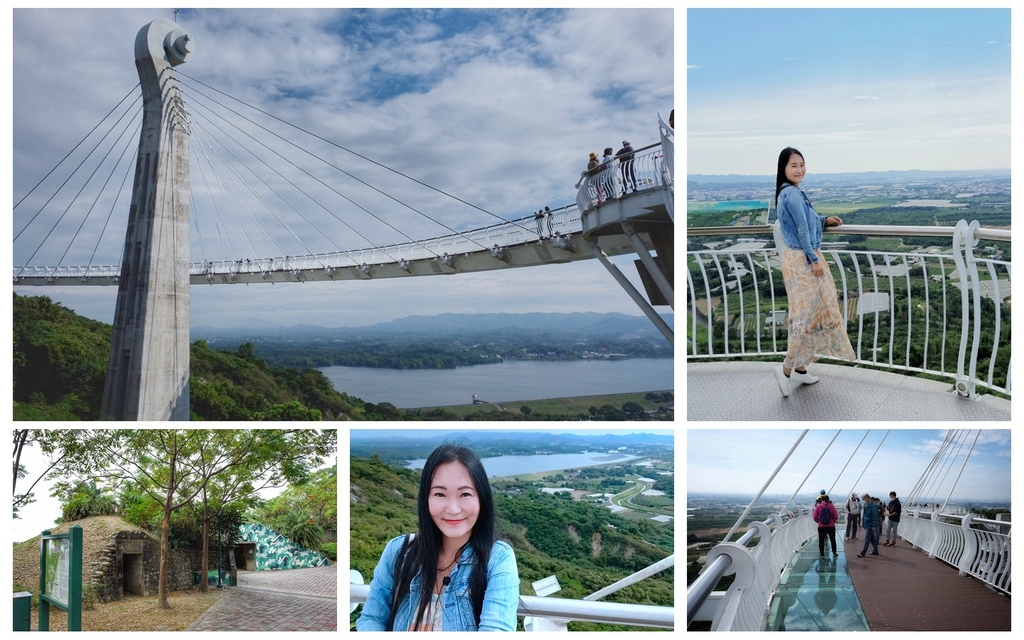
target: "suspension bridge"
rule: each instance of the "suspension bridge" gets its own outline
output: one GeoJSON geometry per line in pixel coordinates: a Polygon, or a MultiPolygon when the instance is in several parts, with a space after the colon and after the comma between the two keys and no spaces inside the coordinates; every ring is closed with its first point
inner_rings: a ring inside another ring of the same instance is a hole
{"type": "Polygon", "coordinates": [[[673,330],[653,307],[673,304],[673,187],[674,129],[652,114],[652,142],[630,150],[580,178],[573,201],[526,216],[502,216],[221,91],[179,70],[198,53],[195,38],[176,23],[159,19],[141,28],[134,46],[140,81],[53,169],[15,203],[15,286],[118,286],[118,297],[103,414],[122,419],[188,419],[188,286],[362,280],[483,272],[597,259],[669,341],[673,330]],[[608,257],[635,253],[645,291],[639,291],[608,257]],[[472,214],[478,225],[450,222],[472,214]]]}
{"type": "MultiPolygon", "coordinates": [[[[860,436],[839,430],[816,446],[805,441],[808,431],[802,432],[722,541],[710,548],[702,571],[687,587],[687,625],[718,631],[806,630],[815,631],[922,630],[941,631],[1010,630],[1011,556],[1011,523],[1008,512],[993,520],[964,508],[962,484],[986,462],[977,449],[982,430],[947,430],[911,490],[898,498],[903,510],[897,522],[885,517],[873,554],[865,543],[866,529],[851,527],[850,540],[844,540],[849,517],[843,503],[851,494],[865,495],[864,486],[889,491],[895,474],[889,465],[881,466],[875,457],[884,447],[893,452],[889,431],[867,431],[860,436]],[[811,507],[797,503],[797,494],[806,493],[808,478],[814,477],[828,482],[826,490],[841,517],[835,525],[836,547],[834,554],[826,537],[822,552],[816,542],[820,535],[811,507]],[[787,468],[800,483],[787,488],[788,502],[773,507],[774,515],[763,521],[749,521],[747,516],[782,470],[787,468]],[[715,590],[724,576],[734,576],[728,588],[715,590]],[[744,524],[747,531],[735,541],[732,536],[744,524]]],[[[890,507],[892,495],[869,493],[890,507]]],[[[996,495],[1009,493],[1008,487],[989,487],[996,495]]]]}

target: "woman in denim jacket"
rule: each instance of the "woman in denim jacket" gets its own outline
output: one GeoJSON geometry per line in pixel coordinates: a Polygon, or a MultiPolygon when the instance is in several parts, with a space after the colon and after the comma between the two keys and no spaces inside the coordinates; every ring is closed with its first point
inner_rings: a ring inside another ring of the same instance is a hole
{"type": "Polygon", "coordinates": [[[779,247],[789,307],[788,320],[788,349],[784,363],[776,367],[776,380],[783,397],[788,397],[791,390],[802,384],[815,384],[818,378],[807,373],[806,366],[822,355],[853,360],[855,355],[846,332],[845,322],[839,310],[835,284],[820,248],[823,227],[842,225],[842,220],[834,216],[827,217],[817,214],[806,195],[799,187],[806,171],[803,155],[791,146],[780,152],[777,169],[776,202],[779,222],[785,247],[779,247]]]}
{"type": "Polygon", "coordinates": [[[363,611],[356,624],[357,631],[515,631],[519,588],[519,579],[514,553],[509,544],[495,539],[494,508],[489,482],[478,456],[466,447],[444,444],[430,454],[423,469],[417,501],[419,522],[418,533],[400,536],[389,541],[375,570],[363,611]]]}

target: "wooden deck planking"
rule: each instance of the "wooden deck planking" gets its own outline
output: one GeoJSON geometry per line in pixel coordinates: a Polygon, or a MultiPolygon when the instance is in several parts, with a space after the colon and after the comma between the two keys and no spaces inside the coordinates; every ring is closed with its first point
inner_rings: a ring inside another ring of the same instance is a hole
{"type": "Polygon", "coordinates": [[[1011,607],[1009,598],[966,576],[959,576],[956,569],[924,553],[902,540],[894,547],[879,546],[879,556],[866,555],[863,559],[856,557],[863,547],[863,538],[845,542],[845,552],[851,578],[872,631],[1010,631],[1011,607]]]}

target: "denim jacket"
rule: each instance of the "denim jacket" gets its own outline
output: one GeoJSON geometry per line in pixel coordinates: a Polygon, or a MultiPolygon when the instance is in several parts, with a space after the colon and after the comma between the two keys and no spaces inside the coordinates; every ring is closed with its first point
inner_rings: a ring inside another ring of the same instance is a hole
{"type": "MultiPolygon", "coordinates": [[[[487,581],[479,627],[476,623],[469,587],[470,576],[477,559],[470,545],[466,547],[450,573],[451,583],[443,589],[442,629],[448,631],[516,631],[519,578],[514,552],[506,542],[495,541],[488,564],[487,581]]],[[[389,541],[375,570],[369,593],[360,618],[356,622],[357,631],[384,631],[387,623],[396,579],[396,565],[406,536],[400,536],[389,541]]],[[[394,631],[408,631],[418,608],[418,594],[423,580],[418,573],[412,580],[409,593],[399,604],[393,627],[394,631]]]]}
{"type": "Polygon", "coordinates": [[[784,184],[778,198],[777,210],[784,243],[788,248],[802,250],[809,263],[816,263],[818,259],[815,252],[820,246],[825,217],[815,211],[806,195],[803,191],[791,184],[784,184]]]}

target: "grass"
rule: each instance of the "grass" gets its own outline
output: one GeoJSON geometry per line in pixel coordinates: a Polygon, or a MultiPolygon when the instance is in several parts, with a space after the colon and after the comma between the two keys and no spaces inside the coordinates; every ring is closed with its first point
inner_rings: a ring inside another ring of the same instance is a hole
{"type": "MultiPolygon", "coordinates": [[[[82,631],[182,631],[216,603],[226,591],[212,589],[204,595],[196,591],[174,592],[167,596],[171,609],[158,609],[156,595],[143,597],[128,597],[118,601],[98,604],[92,609],[82,611],[82,631]]],[[[67,631],[67,614],[51,605],[49,627],[51,631],[67,631]]],[[[38,609],[32,608],[32,630],[38,630],[38,609]]]]}
{"type": "MultiPolygon", "coordinates": [[[[496,403],[507,411],[519,412],[521,406],[528,406],[535,413],[542,413],[546,415],[559,415],[573,417],[581,413],[588,414],[589,407],[593,406],[599,408],[605,405],[621,408],[626,402],[634,402],[648,410],[655,410],[660,404],[646,400],[645,395],[650,392],[634,392],[628,393],[528,400],[502,402],[496,403]]],[[[493,409],[493,405],[488,404],[468,405],[437,407],[448,413],[461,417],[483,410],[493,409]]],[[[424,407],[422,411],[428,411],[432,407],[424,407]]]]}

